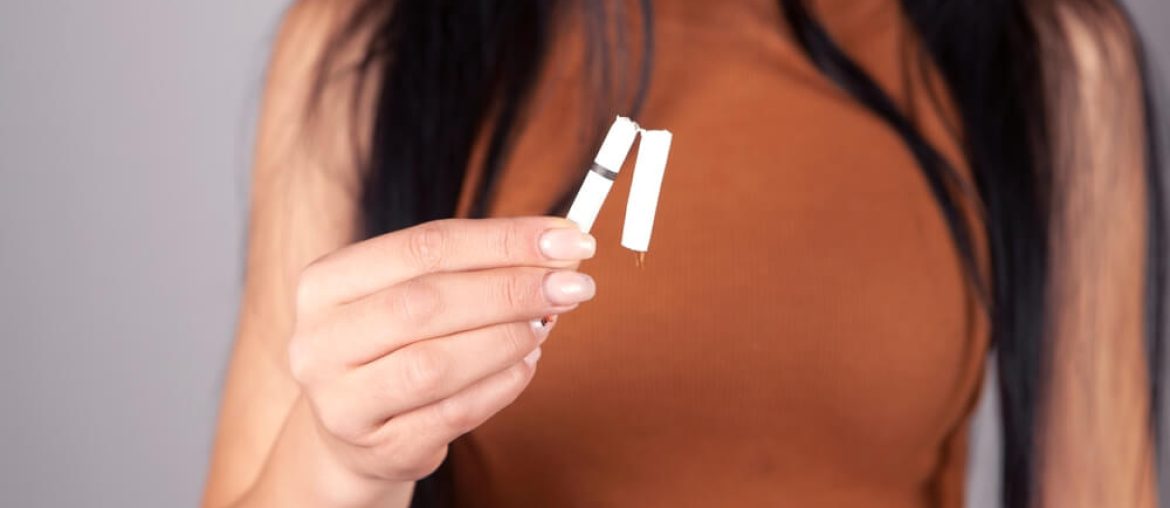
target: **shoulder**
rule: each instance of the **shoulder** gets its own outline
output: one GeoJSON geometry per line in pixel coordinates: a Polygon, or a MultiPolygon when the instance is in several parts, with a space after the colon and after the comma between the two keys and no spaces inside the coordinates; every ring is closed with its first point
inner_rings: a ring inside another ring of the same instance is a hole
{"type": "Polygon", "coordinates": [[[1040,34],[1064,49],[1065,62],[1080,78],[1092,81],[1103,80],[1116,81],[1120,78],[1133,78],[1140,65],[1140,39],[1122,6],[1109,2],[1089,6],[1066,2],[1057,2],[1052,5],[1049,27],[1041,27],[1040,34]]]}
{"type": "Polygon", "coordinates": [[[311,83],[310,78],[322,71],[320,67],[324,60],[334,68],[349,67],[360,61],[367,41],[368,28],[361,21],[363,12],[384,2],[362,0],[299,0],[294,2],[285,10],[273,45],[272,56],[268,70],[270,78],[295,77],[299,83],[311,83]]]}
{"type": "Polygon", "coordinates": [[[368,2],[357,0],[298,0],[289,4],[283,14],[278,43],[301,44],[305,47],[316,44],[320,45],[355,15],[362,6],[368,2]]]}
{"type": "MultiPolygon", "coordinates": [[[[370,67],[359,73],[373,31],[368,22],[374,9],[384,8],[387,2],[368,0],[297,0],[286,9],[274,40],[266,73],[262,115],[257,150],[262,162],[276,162],[291,157],[302,163],[328,170],[333,176],[352,183],[355,175],[355,151],[367,145],[364,138],[371,119],[354,117],[351,113],[370,110],[357,103],[369,100],[376,84],[369,82],[378,76],[370,67]]],[[[263,173],[275,164],[257,165],[257,171],[263,173]]],[[[282,163],[274,166],[286,167],[291,165],[282,163]]]]}

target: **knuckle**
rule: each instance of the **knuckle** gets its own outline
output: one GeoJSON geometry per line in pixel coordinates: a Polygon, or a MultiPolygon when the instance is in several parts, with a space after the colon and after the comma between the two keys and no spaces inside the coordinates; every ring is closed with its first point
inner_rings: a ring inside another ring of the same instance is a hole
{"type": "Polygon", "coordinates": [[[330,435],[347,443],[354,443],[359,442],[364,434],[364,430],[351,413],[343,409],[329,398],[313,398],[312,402],[319,425],[330,435]]]}
{"type": "Polygon", "coordinates": [[[424,323],[428,321],[440,312],[441,302],[438,290],[432,284],[416,279],[402,284],[397,291],[387,291],[387,306],[396,318],[412,324],[424,323]]]}
{"type": "Polygon", "coordinates": [[[295,334],[289,342],[287,349],[287,357],[288,365],[291,375],[295,381],[302,385],[308,385],[313,381],[316,368],[314,355],[310,352],[305,338],[299,334],[295,334]]]}
{"type": "Polygon", "coordinates": [[[461,435],[470,431],[478,424],[478,420],[470,404],[464,403],[454,399],[445,399],[437,404],[435,408],[440,425],[445,428],[453,435],[461,435]]]}
{"type": "Polygon", "coordinates": [[[544,299],[538,283],[532,276],[526,273],[518,273],[514,275],[505,276],[499,285],[500,298],[512,309],[531,309],[542,308],[544,299]]]}
{"type": "Polygon", "coordinates": [[[439,392],[451,366],[449,359],[434,348],[420,347],[404,353],[402,376],[403,376],[403,388],[416,396],[427,398],[432,397],[439,392]]]}
{"type": "Polygon", "coordinates": [[[311,263],[304,268],[300,273],[297,278],[295,290],[295,302],[297,313],[302,314],[314,308],[321,297],[321,291],[319,281],[319,276],[317,274],[320,260],[311,263]]]}
{"type": "Polygon", "coordinates": [[[405,447],[416,440],[403,429],[399,415],[391,418],[372,436],[370,447],[372,452],[384,457],[383,462],[389,464],[402,459],[402,455],[407,451],[405,447]]]}
{"type": "Polygon", "coordinates": [[[516,221],[509,220],[504,222],[497,238],[498,246],[498,251],[504,259],[514,259],[516,256],[524,254],[521,248],[523,235],[516,221]]]}
{"type": "Polygon", "coordinates": [[[535,368],[523,363],[515,366],[508,371],[508,382],[514,389],[515,393],[518,397],[520,391],[527,385],[535,371],[535,368]]]}
{"type": "Polygon", "coordinates": [[[508,353],[510,357],[519,357],[524,354],[533,349],[537,342],[537,338],[530,325],[523,323],[514,323],[504,326],[501,332],[501,338],[502,346],[508,353]]]}
{"type": "Polygon", "coordinates": [[[443,251],[447,237],[446,227],[440,222],[433,222],[420,225],[409,231],[408,244],[411,258],[418,268],[425,272],[435,271],[441,266],[443,259],[443,251]]]}

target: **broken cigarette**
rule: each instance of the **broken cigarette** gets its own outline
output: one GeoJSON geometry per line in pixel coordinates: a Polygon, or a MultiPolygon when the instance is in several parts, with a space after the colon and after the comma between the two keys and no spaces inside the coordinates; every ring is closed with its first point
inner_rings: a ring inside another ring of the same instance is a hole
{"type": "Polygon", "coordinates": [[[653,227],[662,183],[673,135],[666,130],[647,130],[642,133],[626,210],[622,234],[621,245],[629,249],[642,253],[647,252],[653,227]]]}
{"type": "MultiPolygon", "coordinates": [[[[622,234],[621,245],[639,253],[638,264],[642,265],[650,240],[663,178],[673,135],[665,130],[642,130],[633,120],[618,116],[610,128],[566,216],[586,234],[590,231],[636,138],[641,134],[642,138],[635,166],[622,234]]],[[[546,316],[529,322],[534,329],[540,330],[551,326],[555,316],[546,316]]]]}
{"type": "Polygon", "coordinates": [[[568,219],[576,223],[582,232],[588,233],[596,219],[617,175],[621,168],[639,131],[639,126],[629,119],[619,115],[611,126],[595,158],[592,166],[586,175],[585,179],[573,202],[567,215],[568,219]]]}

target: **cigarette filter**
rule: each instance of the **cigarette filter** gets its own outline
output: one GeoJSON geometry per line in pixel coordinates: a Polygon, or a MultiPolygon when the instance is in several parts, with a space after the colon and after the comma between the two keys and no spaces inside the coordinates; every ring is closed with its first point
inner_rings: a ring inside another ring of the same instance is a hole
{"type": "Polygon", "coordinates": [[[588,171],[566,217],[576,223],[582,232],[588,233],[597,217],[617,175],[621,168],[639,131],[638,126],[628,118],[618,116],[611,126],[595,158],[592,167],[588,171]]]}
{"type": "Polygon", "coordinates": [[[636,162],[628,200],[622,234],[621,245],[634,251],[647,252],[651,235],[662,182],[672,141],[672,133],[664,130],[643,131],[636,162]]]}

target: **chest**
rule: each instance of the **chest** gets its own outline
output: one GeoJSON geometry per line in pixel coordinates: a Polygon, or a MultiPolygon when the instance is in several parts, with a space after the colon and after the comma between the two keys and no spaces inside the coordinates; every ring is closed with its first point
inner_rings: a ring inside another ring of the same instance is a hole
{"type": "MultiPolygon", "coordinates": [[[[581,267],[597,281],[598,297],[562,319],[547,344],[537,378],[516,403],[468,437],[484,466],[500,475],[572,465],[573,477],[583,485],[611,484],[613,478],[642,478],[652,469],[669,478],[710,482],[714,471],[739,478],[782,479],[817,477],[821,481],[865,477],[895,483],[928,476],[938,463],[938,450],[962,419],[973,396],[986,347],[985,323],[966,289],[958,258],[936,205],[912,157],[893,132],[822,79],[777,37],[743,50],[734,37],[696,46],[666,29],[645,111],[639,121],[647,127],[671,129],[674,141],[649,252],[642,267],[619,243],[630,174],[620,176],[593,230],[599,244],[598,256],[581,267]]],[[[503,177],[494,213],[502,215],[543,214],[564,178],[576,178],[582,144],[574,136],[584,110],[573,107],[572,78],[545,91],[503,177]]]]}

